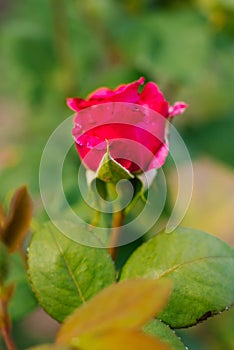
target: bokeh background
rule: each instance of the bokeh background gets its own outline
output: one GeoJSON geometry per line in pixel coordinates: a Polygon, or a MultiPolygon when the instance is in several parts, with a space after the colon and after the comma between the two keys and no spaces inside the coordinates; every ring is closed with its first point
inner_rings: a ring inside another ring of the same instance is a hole
{"type": "MultiPolygon", "coordinates": [[[[23,184],[27,184],[34,200],[34,226],[46,219],[39,195],[38,173],[41,154],[48,138],[56,127],[71,114],[66,106],[65,98],[69,96],[85,96],[91,91],[101,86],[114,87],[123,83],[128,83],[142,76],[157,83],[169,101],[184,100],[190,104],[187,113],[175,120],[175,125],[185,141],[193,160],[195,180],[192,202],[182,224],[215,234],[234,246],[234,90],[234,0],[61,0],[0,0],[0,92],[0,200],[7,204],[13,191],[23,184]]],[[[234,309],[190,329],[179,331],[180,335],[190,350],[234,350],[234,309]]],[[[36,305],[31,296],[26,297],[28,289],[14,306],[13,315],[16,341],[20,349],[52,339],[57,326],[40,310],[33,311],[19,321],[20,316],[32,310],[36,305]],[[31,308],[23,307],[27,300],[31,302],[31,308]]],[[[74,149],[69,152],[64,173],[64,185],[66,193],[72,204],[78,200],[73,188],[79,162],[74,149]]],[[[165,166],[168,176],[168,209],[176,197],[176,175],[169,161],[165,166]]]]}

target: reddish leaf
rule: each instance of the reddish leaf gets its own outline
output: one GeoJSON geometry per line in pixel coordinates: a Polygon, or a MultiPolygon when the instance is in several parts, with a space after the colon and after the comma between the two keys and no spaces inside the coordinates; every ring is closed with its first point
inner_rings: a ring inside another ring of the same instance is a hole
{"type": "Polygon", "coordinates": [[[1,204],[0,205],[0,239],[3,233],[3,229],[6,217],[5,214],[4,210],[1,204]]]}
{"type": "Polygon", "coordinates": [[[16,251],[22,243],[28,231],[30,225],[30,221],[32,216],[32,202],[26,187],[27,186],[23,186],[16,191],[11,202],[10,207],[9,214],[5,221],[5,223],[1,237],[3,242],[8,246],[10,252],[16,251]]]}
{"type": "Polygon", "coordinates": [[[2,285],[3,287],[4,283],[8,276],[9,268],[9,254],[6,246],[0,241],[0,295],[2,291],[2,285]]]}

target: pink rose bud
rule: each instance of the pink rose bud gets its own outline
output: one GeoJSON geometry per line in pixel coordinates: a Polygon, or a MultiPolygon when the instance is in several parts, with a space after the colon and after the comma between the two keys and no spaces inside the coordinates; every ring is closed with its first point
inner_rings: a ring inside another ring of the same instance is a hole
{"type": "Polygon", "coordinates": [[[165,162],[168,152],[168,143],[166,139],[166,126],[167,120],[184,111],[188,106],[182,102],[177,102],[174,106],[170,106],[156,84],[152,82],[148,82],[140,93],[139,88],[144,82],[144,78],[140,78],[139,80],[129,84],[121,85],[114,90],[106,88],[99,88],[88,96],[86,100],[79,98],[68,98],[67,103],[70,108],[76,112],[73,131],[77,150],[85,166],[96,172],[107,149],[107,140],[109,145],[111,157],[131,173],[134,174],[161,167],[165,162]]]}

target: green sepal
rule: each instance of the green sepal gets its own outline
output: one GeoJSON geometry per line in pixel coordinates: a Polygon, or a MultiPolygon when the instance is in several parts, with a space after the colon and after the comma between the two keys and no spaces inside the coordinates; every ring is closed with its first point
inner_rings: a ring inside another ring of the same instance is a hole
{"type": "Polygon", "coordinates": [[[107,145],[107,151],[103,157],[100,163],[96,173],[96,177],[101,180],[105,182],[110,182],[115,184],[119,182],[121,180],[129,180],[134,178],[134,175],[132,174],[120,164],[111,157],[108,142],[107,145]]]}

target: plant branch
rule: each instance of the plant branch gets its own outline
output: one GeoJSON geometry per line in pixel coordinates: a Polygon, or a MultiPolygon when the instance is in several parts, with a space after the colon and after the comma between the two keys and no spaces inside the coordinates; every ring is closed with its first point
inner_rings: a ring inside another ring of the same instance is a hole
{"type": "Polygon", "coordinates": [[[74,80],[75,72],[74,62],[72,54],[71,46],[68,27],[68,21],[66,9],[66,2],[63,0],[52,0],[51,3],[52,15],[54,31],[54,42],[56,53],[58,58],[58,62],[60,66],[59,72],[60,72],[61,87],[65,96],[72,94],[76,88],[74,80]]]}
{"type": "Polygon", "coordinates": [[[16,346],[13,339],[11,331],[11,324],[7,308],[7,301],[3,299],[0,299],[0,318],[1,316],[0,323],[0,332],[7,349],[10,350],[17,350],[16,346]]]}

